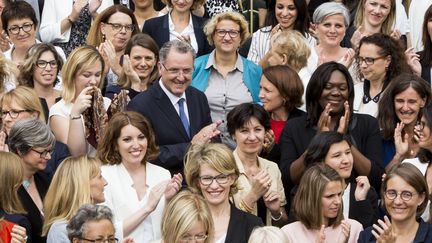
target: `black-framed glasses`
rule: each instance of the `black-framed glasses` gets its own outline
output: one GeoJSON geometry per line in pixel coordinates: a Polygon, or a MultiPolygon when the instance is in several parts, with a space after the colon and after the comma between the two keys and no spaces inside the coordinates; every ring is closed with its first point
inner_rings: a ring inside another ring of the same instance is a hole
{"type": "Polygon", "coordinates": [[[31,149],[31,150],[39,154],[40,156],[40,158],[47,158],[49,154],[50,155],[50,157],[53,152],[53,150],[45,150],[41,152],[42,151],[38,151],[32,148],[31,149]]]}
{"type": "Polygon", "coordinates": [[[184,76],[188,76],[192,74],[194,69],[192,68],[181,69],[177,68],[167,68],[161,61],[160,63],[167,72],[173,75],[177,75],[178,76],[181,72],[184,76]]]}
{"type": "Polygon", "coordinates": [[[358,56],[356,59],[358,64],[361,65],[364,61],[366,64],[367,65],[373,65],[376,60],[382,59],[388,56],[389,55],[383,55],[385,56],[373,57],[364,57],[358,56]]]}
{"type": "Polygon", "coordinates": [[[133,24],[128,24],[124,25],[116,23],[105,23],[111,26],[113,30],[119,32],[124,28],[126,32],[130,32],[134,31],[135,27],[133,24]]]}
{"type": "Polygon", "coordinates": [[[21,110],[8,110],[10,111],[5,110],[1,110],[1,117],[4,118],[9,114],[9,115],[12,119],[16,119],[20,114],[20,113],[25,112],[33,112],[33,110],[25,109],[21,110]]]}
{"type": "Polygon", "coordinates": [[[180,239],[181,242],[184,243],[188,243],[193,241],[194,239],[197,242],[203,242],[207,239],[208,235],[204,234],[200,234],[202,235],[186,236],[182,236],[180,239]]]}
{"type": "Polygon", "coordinates": [[[91,239],[81,238],[79,239],[95,243],[117,243],[118,241],[118,239],[113,237],[109,237],[111,238],[105,238],[91,239]]]}
{"type": "Polygon", "coordinates": [[[412,199],[413,195],[415,195],[416,194],[409,191],[403,191],[399,193],[395,190],[386,190],[385,192],[385,196],[390,200],[395,200],[399,194],[400,196],[400,198],[404,201],[408,201],[412,199]]]}
{"type": "Polygon", "coordinates": [[[42,69],[46,68],[48,64],[49,64],[51,68],[53,68],[57,67],[58,64],[56,60],[48,61],[42,60],[38,60],[36,63],[37,66],[42,69]]]}
{"type": "Polygon", "coordinates": [[[205,186],[208,186],[212,184],[215,179],[218,184],[225,184],[228,182],[230,175],[231,174],[221,174],[214,177],[210,176],[203,176],[199,177],[200,183],[205,186]]]}
{"type": "Polygon", "coordinates": [[[19,34],[19,33],[21,29],[25,32],[27,33],[31,31],[33,27],[34,24],[32,23],[26,23],[21,26],[16,25],[12,26],[9,29],[8,27],[8,32],[9,32],[16,35],[19,34]]]}
{"type": "Polygon", "coordinates": [[[220,37],[224,38],[226,35],[227,33],[231,38],[235,38],[239,36],[240,32],[239,30],[230,30],[220,29],[216,29],[215,31],[216,35],[218,35],[220,37]]]}

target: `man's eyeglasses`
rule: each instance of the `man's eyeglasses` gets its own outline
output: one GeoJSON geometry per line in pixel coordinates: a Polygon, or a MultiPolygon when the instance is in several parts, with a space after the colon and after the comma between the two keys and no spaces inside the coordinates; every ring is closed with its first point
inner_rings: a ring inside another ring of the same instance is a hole
{"type": "Polygon", "coordinates": [[[37,66],[42,69],[46,68],[48,64],[49,64],[51,68],[53,68],[57,67],[58,64],[56,60],[48,61],[42,60],[38,60],[36,63],[37,66]]]}
{"type": "Polygon", "coordinates": [[[227,33],[231,38],[235,38],[239,36],[240,32],[239,30],[230,30],[220,29],[216,29],[215,31],[216,35],[218,35],[220,37],[224,38],[226,35],[227,33]]]}
{"type": "Polygon", "coordinates": [[[358,64],[361,65],[364,61],[366,64],[367,65],[373,65],[376,60],[382,59],[388,56],[389,55],[383,55],[385,56],[374,57],[376,58],[370,57],[364,57],[358,56],[356,59],[358,64]]]}
{"type": "Polygon", "coordinates": [[[228,182],[230,175],[228,174],[221,174],[219,175],[214,177],[210,176],[203,176],[199,177],[200,183],[205,186],[208,186],[212,184],[215,179],[218,184],[225,184],[228,182]]]}
{"type": "Polygon", "coordinates": [[[40,158],[47,158],[49,154],[50,155],[50,157],[53,152],[53,150],[45,150],[41,152],[42,151],[38,151],[32,148],[31,150],[39,154],[40,156],[40,158]]]}
{"type": "Polygon", "coordinates": [[[123,24],[113,23],[105,23],[111,26],[114,31],[119,32],[124,28],[126,32],[130,32],[134,31],[135,27],[133,24],[121,25],[123,24]]]}
{"type": "Polygon", "coordinates": [[[4,118],[9,114],[9,115],[12,119],[16,119],[20,114],[20,113],[25,112],[33,112],[33,110],[25,109],[21,110],[12,110],[6,111],[8,110],[2,110],[1,113],[1,117],[4,118]]]}
{"type": "Polygon", "coordinates": [[[12,26],[8,29],[8,33],[9,32],[15,35],[19,34],[19,33],[21,29],[25,32],[27,33],[31,31],[33,27],[34,24],[32,23],[26,23],[21,26],[17,26],[17,25],[12,26]]]}
{"type": "Polygon", "coordinates": [[[181,72],[184,76],[188,76],[192,74],[193,70],[193,68],[180,69],[178,68],[167,68],[161,61],[160,63],[167,72],[173,75],[177,75],[176,76],[180,75],[181,72]]]}
{"type": "Polygon", "coordinates": [[[104,238],[96,239],[92,240],[92,239],[81,238],[81,240],[83,240],[94,243],[117,243],[118,241],[118,239],[116,238],[104,238]]]}
{"type": "Polygon", "coordinates": [[[412,192],[408,191],[402,191],[401,193],[397,193],[397,191],[395,190],[388,190],[386,191],[385,192],[385,196],[390,200],[395,200],[399,194],[400,196],[400,197],[403,201],[407,201],[411,200],[411,199],[414,194],[412,192]]]}

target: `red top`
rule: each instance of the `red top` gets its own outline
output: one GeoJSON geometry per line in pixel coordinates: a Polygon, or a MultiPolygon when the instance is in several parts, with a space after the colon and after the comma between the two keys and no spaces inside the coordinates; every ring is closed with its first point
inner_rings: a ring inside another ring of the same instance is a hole
{"type": "Polygon", "coordinates": [[[286,121],[276,121],[272,119],[271,120],[271,129],[273,130],[275,137],[275,143],[278,144],[279,139],[283,128],[284,128],[286,121]]]}
{"type": "Polygon", "coordinates": [[[8,221],[4,220],[0,220],[0,238],[1,242],[10,242],[11,240],[11,235],[12,229],[14,225],[14,224],[8,221]]]}

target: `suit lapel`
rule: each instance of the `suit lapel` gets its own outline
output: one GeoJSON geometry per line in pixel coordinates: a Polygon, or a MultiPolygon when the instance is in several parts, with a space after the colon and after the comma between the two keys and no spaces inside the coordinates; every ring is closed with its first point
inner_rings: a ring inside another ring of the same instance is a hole
{"type": "MultiPolygon", "coordinates": [[[[163,18],[162,27],[162,31],[158,32],[161,33],[161,39],[162,43],[165,43],[170,41],[170,37],[169,22],[169,13],[167,13],[163,18]]],[[[161,48],[161,47],[162,46],[158,47],[161,48]]]]}
{"type": "MultiPolygon", "coordinates": [[[[154,84],[155,88],[155,98],[159,101],[156,104],[164,115],[165,115],[166,119],[170,123],[179,130],[183,137],[187,140],[189,140],[189,138],[184,128],[180,118],[176,110],[168,97],[164,92],[161,87],[159,83],[155,83],[157,84],[154,84]]],[[[189,101],[188,104],[188,109],[190,112],[189,105],[189,101]]]]}

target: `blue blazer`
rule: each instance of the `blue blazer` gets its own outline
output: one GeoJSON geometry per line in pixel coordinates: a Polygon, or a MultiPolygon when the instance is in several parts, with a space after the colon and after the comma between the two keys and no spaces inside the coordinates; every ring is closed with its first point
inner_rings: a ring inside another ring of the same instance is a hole
{"type": "Polygon", "coordinates": [[[183,172],[183,159],[193,137],[196,134],[204,127],[211,124],[210,110],[207,99],[204,93],[190,86],[185,90],[189,116],[190,130],[190,138],[186,133],[179,116],[172,103],[162,89],[158,81],[152,85],[149,89],[139,94],[131,100],[128,106],[128,110],[139,112],[147,118],[152,125],[155,134],[156,142],[160,150],[160,155],[152,162],[169,170],[172,174],[175,173],[183,172]]]}
{"type": "MultiPolygon", "coordinates": [[[[146,33],[152,37],[158,45],[160,49],[163,45],[163,44],[169,41],[170,34],[169,31],[169,22],[168,13],[166,15],[150,19],[145,21],[142,32],[146,33]]],[[[203,18],[197,16],[192,14],[192,22],[196,39],[197,40],[198,48],[197,56],[199,56],[210,53],[213,48],[209,44],[205,35],[203,31],[204,22],[205,22],[203,18]]]]}

